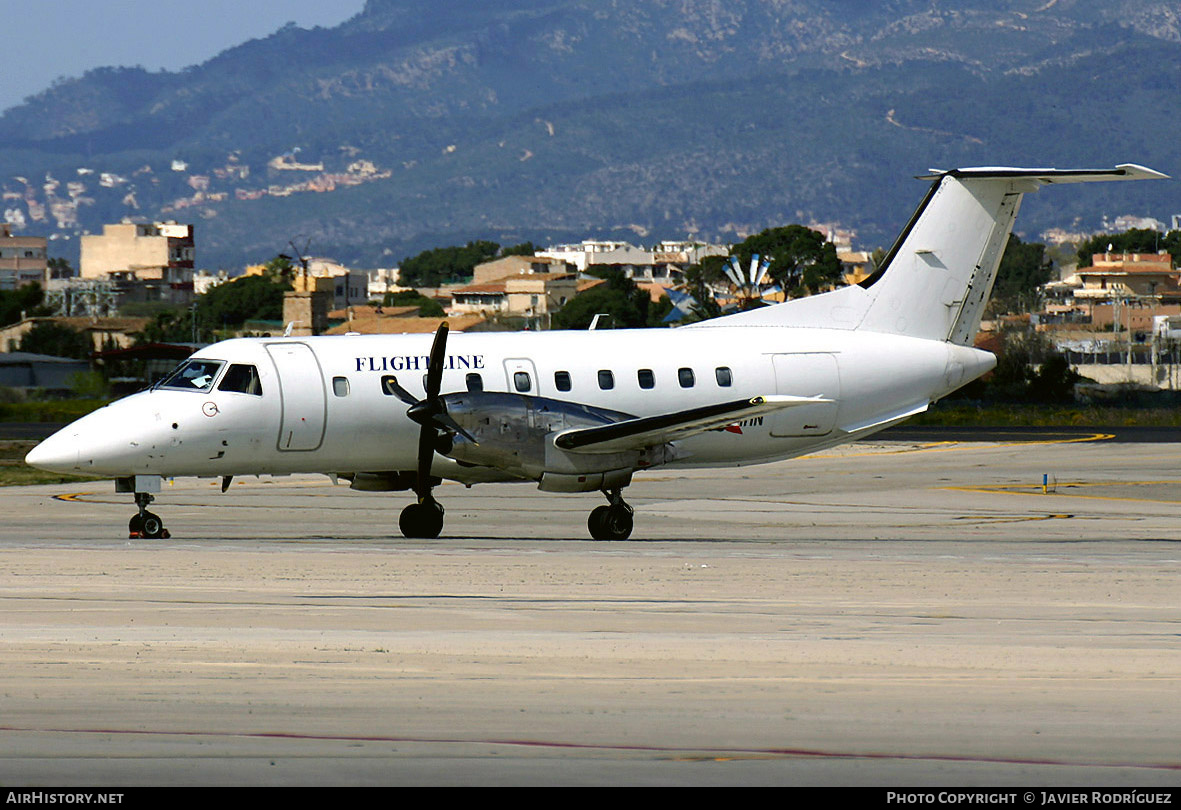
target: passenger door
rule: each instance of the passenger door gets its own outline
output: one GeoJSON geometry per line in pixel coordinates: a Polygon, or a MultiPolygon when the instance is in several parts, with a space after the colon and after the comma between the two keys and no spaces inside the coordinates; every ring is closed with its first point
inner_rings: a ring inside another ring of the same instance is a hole
{"type": "Polygon", "coordinates": [[[279,380],[282,408],[277,448],[282,451],[309,451],[319,448],[324,436],[326,421],[326,394],[322,370],[312,350],[307,344],[297,342],[267,343],[266,348],[275,365],[279,380]]]}

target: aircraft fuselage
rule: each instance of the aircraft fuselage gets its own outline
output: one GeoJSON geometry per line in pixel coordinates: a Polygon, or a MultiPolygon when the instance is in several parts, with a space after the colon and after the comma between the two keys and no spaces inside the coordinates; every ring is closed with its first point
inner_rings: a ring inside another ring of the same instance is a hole
{"type": "MultiPolygon", "coordinates": [[[[681,440],[671,464],[694,466],[739,465],[788,458],[848,440],[850,433],[868,434],[989,370],[996,360],[986,352],[942,342],[871,333],[783,327],[733,327],[729,328],[454,334],[448,344],[441,389],[445,393],[481,389],[568,401],[642,417],[771,393],[824,398],[831,402],[788,409],[681,440]]],[[[36,464],[95,475],[219,476],[273,473],[338,473],[414,469],[419,426],[407,418],[405,405],[382,385],[391,376],[413,395],[423,396],[432,335],[414,334],[229,340],[202,349],[190,358],[218,364],[205,388],[156,387],[115,402],[74,423],[41,448],[36,464]],[[225,389],[230,366],[256,368],[260,394],[225,389]]],[[[464,469],[436,455],[434,474],[464,479],[464,469]]]]}

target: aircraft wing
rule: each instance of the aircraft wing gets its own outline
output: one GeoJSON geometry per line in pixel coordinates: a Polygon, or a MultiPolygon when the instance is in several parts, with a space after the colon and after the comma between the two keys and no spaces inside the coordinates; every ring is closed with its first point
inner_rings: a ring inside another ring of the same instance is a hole
{"type": "Polygon", "coordinates": [[[774,396],[768,395],[739,400],[654,416],[635,418],[600,426],[570,429],[560,432],[554,439],[555,445],[563,450],[588,453],[601,453],[634,450],[683,438],[710,430],[720,429],[735,422],[790,407],[831,401],[818,397],[774,396]]]}

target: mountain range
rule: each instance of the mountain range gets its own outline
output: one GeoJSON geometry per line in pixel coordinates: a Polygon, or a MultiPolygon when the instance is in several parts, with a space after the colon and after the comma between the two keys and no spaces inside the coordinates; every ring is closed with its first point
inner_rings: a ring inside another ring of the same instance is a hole
{"type": "MultiPolygon", "coordinates": [[[[235,268],[295,248],[362,267],[389,266],[423,249],[475,240],[552,243],[599,236],[645,243],[689,237],[725,241],[788,222],[835,224],[854,231],[860,248],[886,247],[926,190],[911,178],[933,168],[978,165],[1101,167],[1134,161],[1176,176],[1181,168],[1181,3],[1128,0],[437,0],[370,0],[359,14],[333,29],[286,27],[179,73],[110,67],[61,81],[0,115],[0,214],[21,233],[51,235],[58,255],[70,256],[80,234],[127,217],[195,222],[199,266],[235,268]]],[[[1029,238],[1051,227],[1087,232],[1124,213],[1162,219],[1181,213],[1175,182],[1052,190],[1028,198],[1017,228],[1029,238]]]]}

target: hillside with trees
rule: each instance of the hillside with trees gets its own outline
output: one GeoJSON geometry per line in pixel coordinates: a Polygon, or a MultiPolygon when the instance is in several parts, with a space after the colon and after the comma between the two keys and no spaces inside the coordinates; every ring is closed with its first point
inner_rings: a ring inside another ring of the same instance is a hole
{"type": "MultiPolygon", "coordinates": [[[[428,9],[410,0],[370,0],[356,17],[332,29],[286,27],[179,73],[113,67],[62,80],[0,116],[0,211],[22,234],[57,235],[67,250],[82,232],[129,217],[197,222],[198,262],[207,267],[241,266],[298,238],[352,266],[386,266],[438,246],[472,241],[549,243],[593,237],[731,241],[791,222],[836,222],[854,228],[865,246],[888,245],[922,196],[923,184],[906,179],[933,167],[1010,164],[1105,167],[1131,160],[1175,174],[1181,160],[1174,95],[1181,82],[1181,20],[1172,4],[1134,0],[967,0],[963,2],[832,0],[697,2],[558,0],[442,0],[428,9]]],[[[1026,200],[1018,227],[1028,237],[1053,224],[1093,230],[1107,214],[1133,213],[1164,218],[1176,212],[1175,195],[1168,183],[1136,183],[1101,189],[1048,190],[1026,200]]]]}

